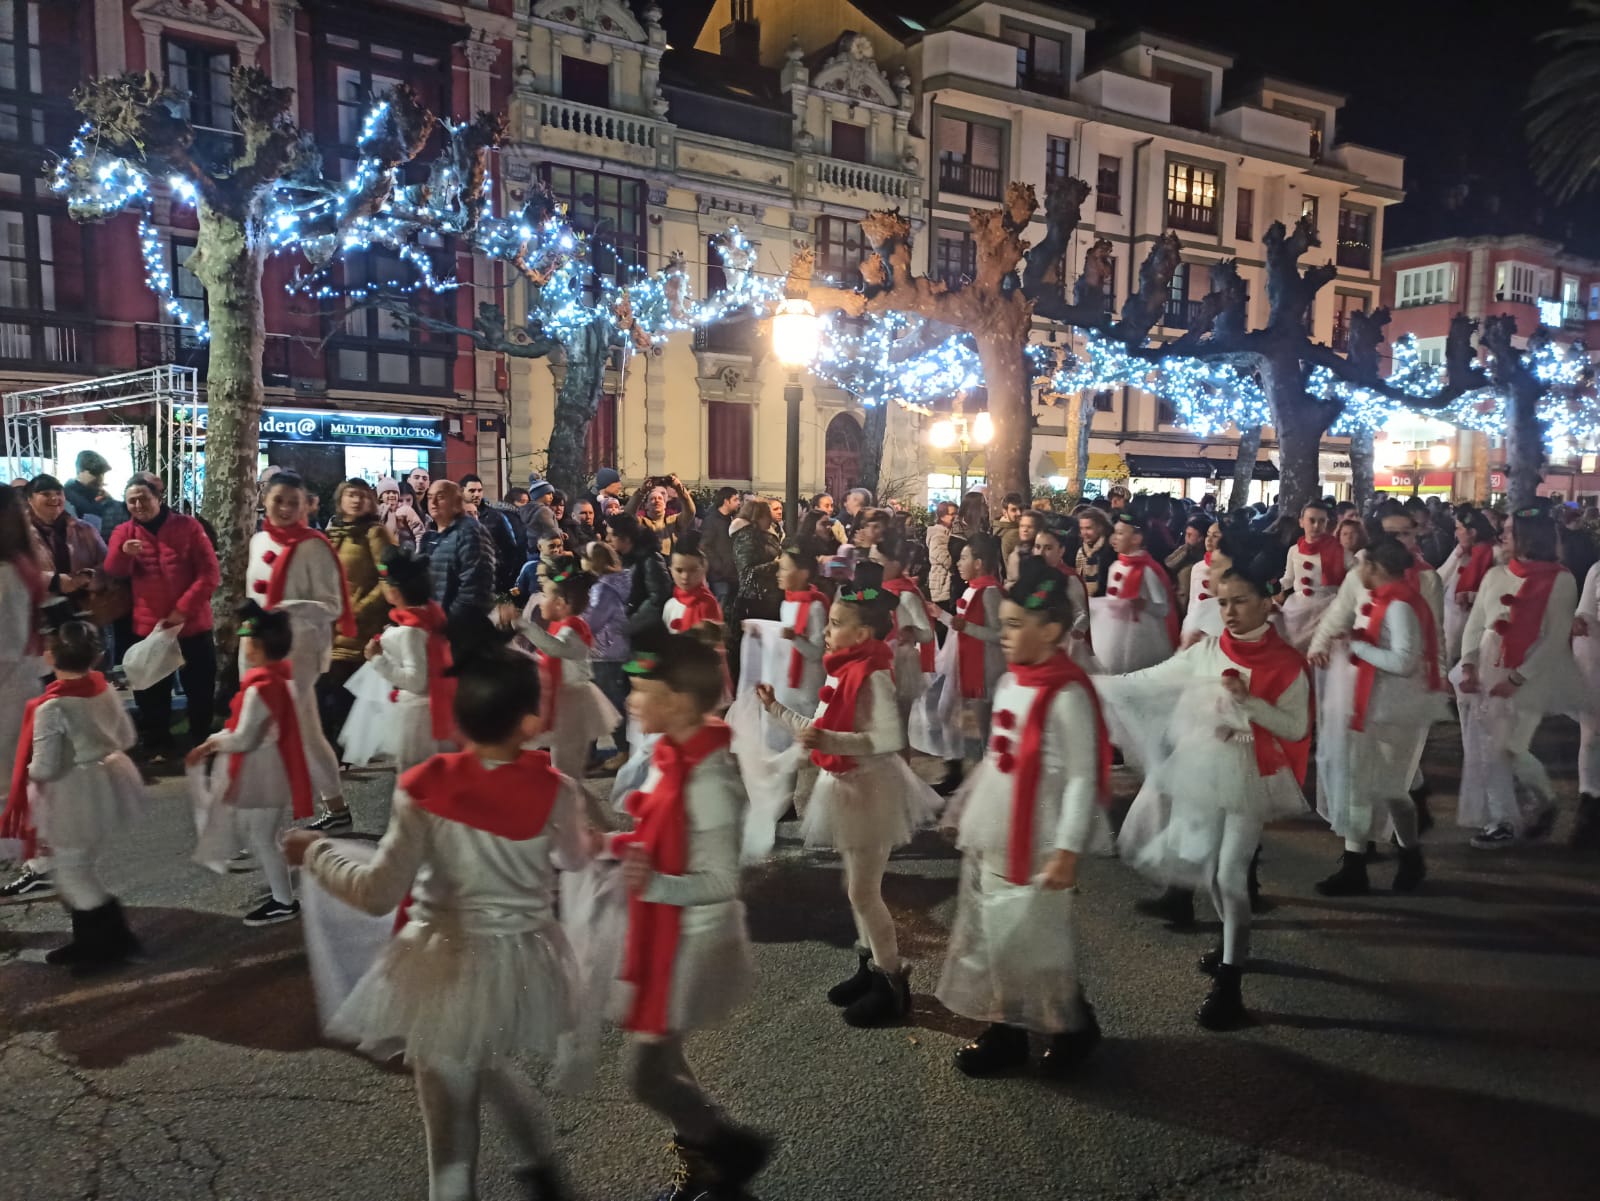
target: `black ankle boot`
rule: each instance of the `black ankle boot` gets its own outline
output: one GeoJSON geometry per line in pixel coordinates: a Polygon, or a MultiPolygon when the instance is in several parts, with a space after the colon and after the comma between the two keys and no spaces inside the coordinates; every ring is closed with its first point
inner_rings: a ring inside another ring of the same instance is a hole
{"type": "Polygon", "coordinates": [[[568,1189],[560,1172],[551,1163],[516,1170],[514,1174],[521,1190],[521,1195],[528,1201],[569,1201],[572,1195],[568,1189]]]}
{"type": "Polygon", "coordinates": [[[934,792],[938,795],[947,797],[951,795],[960,787],[964,777],[964,761],[960,759],[945,760],[946,769],[944,777],[937,783],[932,786],[934,792]]]}
{"type": "Polygon", "coordinates": [[[1215,977],[1218,969],[1222,964],[1224,952],[1222,945],[1220,944],[1203,953],[1197,962],[1198,970],[1203,974],[1215,977]]]}
{"type": "Polygon", "coordinates": [[[1027,1032],[1022,1028],[997,1022],[991,1025],[974,1040],[957,1050],[954,1057],[957,1068],[969,1077],[987,1077],[1024,1067],[1029,1060],[1029,1045],[1027,1032]]]}
{"type": "Polygon", "coordinates": [[[1087,1019],[1086,1026],[1076,1031],[1059,1033],[1053,1036],[1040,1060],[1039,1067],[1041,1074],[1050,1078],[1060,1079],[1072,1075],[1089,1057],[1102,1038],[1094,1008],[1086,1002],[1082,1002],[1087,1019]]]}
{"type": "Polygon", "coordinates": [[[1143,899],[1136,902],[1136,910],[1142,914],[1158,918],[1177,928],[1188,928],[1194,924],[1194,909],[1193,894],[1191,890],[1170,886],[1160,897],[1143,899]]]}
{"type": "Polygon", "coordinates": [[[873,964],[870,973],[869,989],[866,994],[844,1009],[843,1017],[845,1022],[854,1027],[871,1027],[893,1024],[903,1020],[910,1013],[909,966],[903,966],[893,974],[886,973],[873,964]]]}
{"type": "Polygon", "coordinates": [[[828,992],[827,998],[830,1003],[841,1008],[848,1006],[862,997],[869,991],[871,979],[870,962],[870,953],[864,948],[858,945],[856,949],[859,963],[857,971],[850,977],[832,987],[828,992]]]}
{"type": "Polygon", "coordinates": [[[1584,794],[1580,795],[1577,819],[1569,844],[1573,849],[1586,850],[1600,850],[1600,796],[1584,794]]]}
{"type": "Polygon", "coordinates": [[[1211,991],[1197,1012],[1196,1019],[1202,1027],[1216,1031],[1223,1031],[1236,1029],[1248,1023],[1248,1014],[1243,1005],[1241,990],[1241,972],[1237,965],[1219,964],[1211,991]]]}
{"type": "Polygon", "coordinates": [[[1345,851],[1342,855],[1339,869],[1332,875],[1316,884],[1316,891],[1321,895],[1335,897],[1343,896],[1366,895],[1370,890],[1367,872],[1367,857],[1361,852],[1345,851]]]}
{"type": "Polygon", "coordinates": [[[84,975],[121,965],[140,950],[140,945],[127,925],[120,904],[114,897],[104,904],[84,914],[85,927],[84,936],[77,944],[83,949],[73,965],[74,975],[84,975]]]}
{"type": "Polygon", "coordinates": [[[1410,792],[1410,797],[1416,809],[1418,834],[1425,834],[1434,827],[1435,823],[1429,803],[1431,796],[1431,789],[1425,781],[1422,786],[1410,792]]]}
{"type": "Polygon", "coordinates": [[[45,961],[49,965],[69,966],[80,962],[87,953],[86,942],[87,932],[92,923],[88,917],[89,911],[69,910],[72,932],[70,942],[46,952],[45,961]]]}
{"type": "Polygon", "coordinates": [[[1401,847],[1398,852],[1398,865],[1392,885],[1393,892],[1406,893],[1415,891],[1427,874],[1422,851],[1419,845],[1411,848],[1401,847]]]}
{"type": "Polygon", "coordinates": [[[765,1135],[751,1129],[724,1122],[701,1150],[712,1166],[720,1192],[715,1193],[716,1197],[745,1198],[744,1186],[765,1167],[771,1156],[773,1141],[765,1135]]]}
{"type": "Polygon", "coordinates": [[[1258,871],[1262,850],[1259,845],[1253,854],[1248,871],[1247,885],[1250,908],[1253,914],[1261,913],[1266,907],[1262,897],[1258,871]]]}

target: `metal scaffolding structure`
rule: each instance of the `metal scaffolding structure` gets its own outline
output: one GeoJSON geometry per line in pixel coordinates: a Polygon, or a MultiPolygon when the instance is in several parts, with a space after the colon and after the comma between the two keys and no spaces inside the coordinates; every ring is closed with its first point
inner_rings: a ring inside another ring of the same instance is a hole
{"type": "Polygon", "coordinates": [[[53,457],[48,452],[48,426],[63,418],[132,410],[120,424],[141,425],[154,420],[149,444],[154,448],[151,469],[165,482],[169,503],[177,506],[188,500],[198,508],[203,487],[203,460],[198,454],[201,432],[197,419],[197,371],[192,367],[167,365],[3,395],[4,424],[9,454],[19,475],[30,476],[44,470],[53,457]]]}

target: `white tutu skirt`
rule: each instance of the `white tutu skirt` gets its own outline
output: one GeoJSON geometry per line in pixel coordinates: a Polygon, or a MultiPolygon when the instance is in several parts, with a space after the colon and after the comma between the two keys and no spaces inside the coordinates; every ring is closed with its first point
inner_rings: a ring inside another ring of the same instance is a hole
{"type": "Polygon", "coordinates": [[[1375,682],[1364,732],[1349,728],[1360,674],[1342,641],[1336,645],[1323,676],[1316,755],[1318,785],[1317,810],[1341,837],[1366,841],[1386,834],[1387,811],[1375,808],[1372,801],[1397,779],[1407,792],[1432,724],[1449,716],[1447,702],[1443,693],[1431,693],[1416,681],[1381,678],[1375,682]]]}
{"type": "Polygon", "coordinates": [[[1071,1029],[1079,1011],[1080,982],[1077,972],[1073,923],[1076,890],[1046,891],[1034,884],[1015,885],[998,873],[984,870],[981,856],[970,854],[964,858],[957,914],[935,996],[952,1013],[980,1022],[1015,1025],[1036,1032],[1053,1034],[1071,1029]]]}
{"type": "Polygon", "coordinates": [[[1069,633],[1062,641],[1061,646],[1071,661],[1087,673],[1093,675],[1103,675],[1106,670],[1092,649],[1090,639],[1085,637],[1079,637],[1069,633]]]}
{"type": "MultiPolygon", "coordinates": [[[[737,900],[683,907],[667,1015],[668,1033],[679,1034],[720,1024],[746,1003],[754,990],[755,970],[743,903],[737,900]]],[[[608,1010],[615,1022],[624,1022],[636,992],[632,985],[613,976],[608,1010]]]]}
{"type": "Polygon", "coordinates": [[[775,844],[777,826],[795,797],[795,787],[800,766],[807,753],[795,743],[789,728],[766,713],[752,689],[739,693],[725,716],[733,734],[732,748],[749,801],[744,824],[741,858],[746,863],[760,862],[770,855],[775,844]]]}
{"type": "Polygon", "coordinates": [[[943,802],[897,753],[858,758],[856,768],[843,774],[821,771],[802,821],[801,831],[806,847],[851,850],[902,846],[909,842],[915,830],[935,820],[943,802]]]}
{"type": "MultiPolygon", "coordinates": [[[[581,683],[563,686],[560,691],[556,709],[560,738],[584,745],[610,736],[622,720],[622,716],[592,680],[581,683]]],[[[549,742],[557,736],[554,731],[544,735],[541,745],[549,742]]]]}
{"type": "Polygon", "coordinates": [[[642,788],[649,771],[654,749],[659,735],[644,735],[634,719],[630,716],[627,723],[626,732],[627,742],[630,749],[628,758],[615,777],[611,794],[612,805],[619,811],[625,811],[625,802],[629,794],[642,788]]]}
{"type": "Polygon", "coordinates": [[[142,810],[146,793],[138,770],[124,753],[116,752],[96,762],[75,767],[60,779],[43,784],[29,782],[33,821],[42,844],[57,849],[95,849],[131,824],[142,810]]]}
{"type": "Polygon", "coordinates": [[[913,749],[946,760],[962,758],[967,750],[963,726],[964,699],[960,692],[958,636],[950,632],[936,654],[935,670],[908,714],[908,740],[913,749]]]}
{"type": "Polygon", "coordinates": [[[1279,611],[1282,621],[1282,633],[1286,640],[1303,654],[1309,646],[1321,617],[1331,605],[1337,594],[1337,590],[1330,590],[1307,598],[1299,592],[1291,593],[1279,611]]]}
{"type": "MultiPolygon", "coordinates": [[[[302,927],[319,1020],[325,1031],[334,1015],[386,949],[394,933],[395,912],[374,916],[354,908],[326,891],[311,873],[301,873],[297,891],[302,907],[302,927]]],[[[344,839],[341,843],[341,855],[362,863],[370,863],[378,844],[360,839],[344,839]]]]}
{"type": "Polygon", "coordinates": [[[367,662],[344,685],[356,698],[339,737],[343,762],[362,767],[378,759],[390,759],[403,770],[451,747],[453,743],[432,738],[431,709],[427,697],[401,691],[395,700],[393,686],[367,662]]]}
{"type": "Polygon", "coordinates": [[[1155,665],[1170,657],[1175,649],[1169,638],[1165,618],[1136,610],[1131,602],[1118,598],[1096,597],[1090,599],[1091,630],[1095,656],[1108,674],[1122,675],[1155,665]]]}

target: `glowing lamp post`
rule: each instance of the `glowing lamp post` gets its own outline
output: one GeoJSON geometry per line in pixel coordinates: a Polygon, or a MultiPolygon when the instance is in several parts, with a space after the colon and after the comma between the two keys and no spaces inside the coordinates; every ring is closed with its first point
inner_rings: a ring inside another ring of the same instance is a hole
{"type": "Polygon", "coordinates": [[[786,297],[772,317],[772,342],[775,355],[788,372],[784,395],[787,408],[786,435],[786,486],[785,507],[789,532],[798,531],[801,514],[799,491],[800,409],[803,394],[800,379],[800,371],[811,366],[819,353],[821,324],[811,303],[804,298],[786,297]]]}
{"type": "Polygon", "coordinates": [[[929,442],[935,449],[951,451],[958,467],[960,482],[959,495],[966,496],[969,470],[979,450],[989,444],[993,437],[992,420],[987,412],[980,412],[970,419],[958,408],[949,418],[936,421],[929,430],[929,442]]]}

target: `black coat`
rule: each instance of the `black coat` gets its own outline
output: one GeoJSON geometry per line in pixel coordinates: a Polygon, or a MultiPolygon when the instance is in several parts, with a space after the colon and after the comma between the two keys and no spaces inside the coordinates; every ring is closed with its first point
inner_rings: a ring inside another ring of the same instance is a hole
{"type": "Polygon", "coordinates": [[[664,605],[673,595],[672,581],[663,558],[655,550],[653,540],[647,539],[644,546],[636,548],[623,559],[624,566],[631,571],[633,577],[627,605],[627,631],[631,639],[645,631],[662,626],[664,605]]]}

